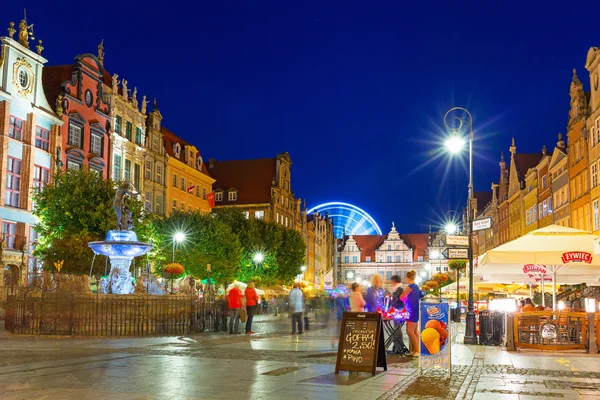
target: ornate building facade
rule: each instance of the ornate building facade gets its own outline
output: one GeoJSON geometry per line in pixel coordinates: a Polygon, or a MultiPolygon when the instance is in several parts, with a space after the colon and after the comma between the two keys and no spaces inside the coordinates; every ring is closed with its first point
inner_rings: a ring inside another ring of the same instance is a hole
{"type": "Polygon", "coordinates": [[[551,190],[553,201],[554,212],[552,213],[553,223],[570,228],[570,213],[569,184],[568,156],[566,150],[566,145],[560,132],[558,135],[558,141],[551,158],[548,169],[551,182],[551,190]]]}
{"type": "Polygon", "coordinates": [[[546,146],[543,146],[542,153],[542,157],[536,168],[538,184],[538,229],[552,224],[554,206],[551,185],[552,180],[549,171],[549,164],[551,157],[547,152],[546,146]]]}
{"type": "Polygon", "coordinates": [[[411,270],[426,270],[428,258],[429,234],[399,234],[393,223],[390,232],[385,235],[352,235],[338,240],[338,252],[336,261],[337,267],[337,283],[350,284],[360,279],[369,281],[374,274],[379,274],[386,285],[391,285],[390,279],[394,275],[399,275],[405,283],[406,273],[411,270]]]}
{"type": "Polygon", "coordinates": [[[147,115],[146,138],[144,145],[146,150],[145,154],[144,173],[144,197],[147,210],[151,211],[158,215],[165,215],[167,211],[167,157],[162,130],[162,115],[159,110],[155,98],[153,110],[147,115]]]}
{"type": "Polygon", "coordinates": [[[113,180],[124,180],[132,182],[140,194],[144,194],[144,178],[142,174],[142,169],[145,163],[145,150],[146,109],[147,105],[146,96],[144,96],[140,105],[137,98],[137,87],[130,95],[127,81],[123,79],[119,82],[117,73],[111,76],[111,86],[106,85],[107,100],[110,104],[111,116],[110,148],[111,176],[113,180]]]}
{"type": "Polygon", "coordinates": [[[199,211],[207,213],[211,211],[207,196],[212,190],[212,186],[215,180],[210,176],[199,151],[196,147],[178,137],[172,132],[164,127],[162,127],[162,132],[167,158],[168,181],[166,190],[167,206],[166,214],[168,214],[177,209],[184,211],[199,211]]]}
{"type": "Polygon", "coordinates": [[[320,215],[317,211],[306,217],[307,224],[306,237],[307,250],[305,279],[319,287],[324,288],[324,283],[325,275],[333,269],[335,261],[335,241],[333,225],[333,221],[326,215],[320,215]]]}
{"type": "Polygon", "coordinates": [[[570,96],[571,98],[568,125],[567,123],[569,149],[568,153],[569,165],[570,196],[571,206],[571,227],[578,229],[587,230],[591,230],[590,196],[590,192],[588,162],[588,147],[586,124],[586,120],[589,114],[587,94],[583,91],[583,86],[574,69],[570,90],[570,96]]]}
{"type": "Polygon", "coordinates": [[[291,229],[302,231],[303,224],[301,209],[301,200],[296,198],[291,188],[291,158],[287,152],[279,154],[274,158],[267,158],[246,160],[218,161],[214,159],[209,159],[209,173],[216,181],[214,186],[215,208],[232,207],[239,208],[245,212],[247,217],[264,219],[269,222],[275,222],[291,229]]]}
{"type": "Polygon", "coordinates": [[[27,283],[27,274],[39,269],[41,265],[31,256],[38,236],[33,227],[35,222],[31,212],[34,206],[31,194],[50,182],[51,176],[56,167],[57,148],[61,145],[59,139],[63,121],[54,113],[53,108],[47,101],[42,82],[43,68],[47,61],[42,55],[43,48],[40,40],[33,51],[30,47],[31,26],[23,19],[17,28],[11,21],[7,37],[0,37],[0,169],[0,217],[2,237],[0,262],[5,272],[4,279],[19,283],[27,283]],[[13,36],[17,33],[17,39],[13,36]]]}
{"type": "Polygon", "coordinates": [[[586,128],[589,133],[588,138],[589,170],[590,174],[591,227],[594,234],[600,234],[600,212],[599,208],[600,194],[600,49],[596,47],[591,47],[588,52],[585,67],[589,72],[591,87],[589,106],[589,115],[586,121],[586,128]]]}
{"type": "MultiPolygon", "coordinates": [[[[44,88],[50,104],[54,105],[55,112],[63,122],[57,145],[57,156],[60,161],[60,165],[65,169],[78,169],[87,168],[98,173],[106,180],[109,176],[109,147],[110,113],[109,105],[104,95],[103,82],[111,80],[102,65],[102,60],[91,54],[84,54],[76,57],[73,65],[55,66],[44,67],[43,76],[44,88]]],[[[42,143],[46,144],[41,137],[42,143]]]]}

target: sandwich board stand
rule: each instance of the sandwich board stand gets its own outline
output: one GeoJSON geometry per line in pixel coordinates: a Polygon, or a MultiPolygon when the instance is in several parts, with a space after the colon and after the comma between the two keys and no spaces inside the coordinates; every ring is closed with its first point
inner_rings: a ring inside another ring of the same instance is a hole
{"type": "Polygon", "coordinates": [[[359,372],[369,372],[374,376],[376,373],[376,368],[381,367],[387,372],[387,363],[386,354],[384,346],[384,337],[381,313],[353,312],[344,312],[343,315],[338,346],[335,374],[338,374],[340,370],[359,372]]]}
{"type": "Polygon", "coordinates": [[[449,378],[451,374],[451,327],[449,317],[450,311],[448,302],[444,300],[437,301],[427,300],[423,299],[420,303],[419,308],[420,312],[419,325],[419,341],[420,345],[418,374],[421,375],[423,369],[430,369],[435,368],[446,369],[449,378]]]}

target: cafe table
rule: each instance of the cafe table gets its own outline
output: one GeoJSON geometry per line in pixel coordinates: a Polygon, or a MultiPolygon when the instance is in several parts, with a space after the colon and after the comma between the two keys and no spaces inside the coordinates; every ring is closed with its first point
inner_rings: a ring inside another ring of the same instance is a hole
{"type": "Polygon", "coordinates": [[[403,341],[402,328],[406,321],[393,318],[383,318],[383,326],[387,337],[385,339],[385,349],[387,350],[391,344],[393,345],[392,350],[387,353],[394,354],[399,354],[404,355],[409,353],[409,350],[406,346],[403,341]]]}

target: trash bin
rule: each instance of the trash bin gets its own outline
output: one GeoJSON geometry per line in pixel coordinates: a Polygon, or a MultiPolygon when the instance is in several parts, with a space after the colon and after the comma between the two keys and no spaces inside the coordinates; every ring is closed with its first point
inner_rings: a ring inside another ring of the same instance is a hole
{"type": "Polygon", "coordinates": [[[492,320],[490,317],[490,310],[483,310],[479,312],[479,345],[491,345],[493,332],[492,320]]]}
{"type": "Polygon", "coordinates": [[[503,341],[504,331],[504,326],[505,320],[504,322],[505,314],[502,312],[492,312],[490,317],[492,324],[492,329],[491,344],[495,346],[502,345],[503,341]]]}
{"type": "Polygon", "coordinates": [[[450,317],[451,321],[452,321],[456,322],[457,316],[457,308],[451,308],[450,311],[450,317]]]}

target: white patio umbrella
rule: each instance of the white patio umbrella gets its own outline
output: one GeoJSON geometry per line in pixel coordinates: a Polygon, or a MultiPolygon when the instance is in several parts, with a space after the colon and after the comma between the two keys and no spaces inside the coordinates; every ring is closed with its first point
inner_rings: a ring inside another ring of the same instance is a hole
{"type": "Polygon", "coordinates": [[[556,282],[567,283],[598,282],[600,277],[600,256],[596,257],[594,253],[594,241],[599,237],[588,232],[556,225],[551,225],[546,227],[533,231],[521,237],[490,250],[477,258],[474,272],[483,276],[484,281],[508,283],[540,281],[543,285],[544,281],[552,279],[553,291],[553,308],[556,307],[556,282]]]}

